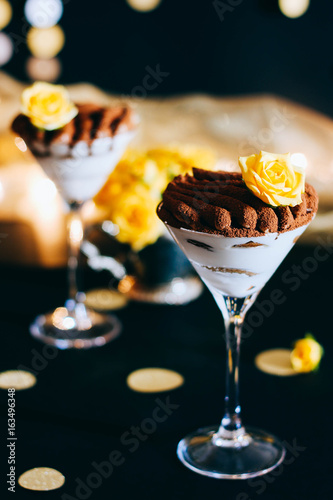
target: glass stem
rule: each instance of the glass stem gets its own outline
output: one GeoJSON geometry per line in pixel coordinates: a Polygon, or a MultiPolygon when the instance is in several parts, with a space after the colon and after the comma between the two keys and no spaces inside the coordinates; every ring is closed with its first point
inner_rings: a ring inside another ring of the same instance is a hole
{"type": "Polygon", "coordinates": [[[243,322],[243,318],[237,310],[236,313],[229,316],[225,321],[226,358],[227,356],[226,371],[226,384],[224,416],[221,424],[226,431],[236,431],[242,427],[241,418],[241,408],[239,402],[239,364],[240,354],[241,332],[243,322]]]}
{"type": "Polygon", "coordinates": [[[242,331],[245,315],[248,310],[255,301],[257,294],[243,298],[236,298],[213,293],[215,299],[223,315],[225,326],[226,354],[227,359],[226,364],[226,383],[224,415],[219,429],[215,436],[215,444],[222,446],[245,446],[249,443],[241,420],[241,407],[239,401],[239,376],[240,348],[242,331]]]}
{"type": "Polygon", "coordinates": [[[76,302],[78,293],[77,278],[79,263],[79,255],[81,244],[83,237],[83,227],[80,210],[82,204],[74,202],[70,204],[70,210],[68,218],[68,247],[69,251],[68,262],[68,272],[69,294],[70,299],[76,302]]]}

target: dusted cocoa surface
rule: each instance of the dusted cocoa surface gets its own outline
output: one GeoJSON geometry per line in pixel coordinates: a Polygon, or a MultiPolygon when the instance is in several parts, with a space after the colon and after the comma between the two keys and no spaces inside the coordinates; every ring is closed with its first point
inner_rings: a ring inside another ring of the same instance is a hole
{"type": "Polygon", "coordinates": [[[158,215],[160,219],[177,228],[181,227],[197,231],[223,235],[229,237],[252,237],[261,236],[267,233],[285,232],[307,224],[311,221],[318,209],[318,195],[311,185],[305,183],[305,192],[302,196],[302,203],[294,207],[272,207],[262,201],[249,191],[242,179],[241,173],[214,172],[193,168],[193,177],[189,174],[178,176],[168,185],[163,195],[163,200],[158,209],[158,215]]]}
{"type": "Polygon", "coordinates": [[[79,142],[83,141],[89,144],[97,138],[112,137],[119,132],[131,130],[136,126],[133,112],[129,107],[121,106],[116,106],[108,108],[98,106],[94,104],[76,104],[79,111],[77,116],[63,127],[57,130],[49,131],[39,129],[32,124],[27,116],[20,114],[14,119],[12,126],[12,130],[23,138],[29,147],[35,142],[43,143],[47,146],[54,144],[65,144],[69,146],[73,146],[79,142]]]}

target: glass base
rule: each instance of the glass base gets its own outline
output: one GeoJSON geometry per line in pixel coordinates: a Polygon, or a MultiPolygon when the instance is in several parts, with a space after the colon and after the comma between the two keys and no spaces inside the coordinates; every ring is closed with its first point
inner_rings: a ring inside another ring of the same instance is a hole
{"type": "Polygon", "coordinates": [[[120,322],[115,316],[102,314],[96,312],[90,309],[86,308],[84,304],[68,300],[64,307],[57,308],[55,311],[42,315],[38,316],[30,326],[30,332],[33,337],[47,344],[53,345],[60,349],[66,349],[70,348],[83,349],[94,347],[102,346],[119,336],[122,328],[120,322]]]}
{"type": "Polygon", "coordinates": [[[185,466],[197,473],[207,476],[219,479],[248,479],[268,473],[280,464],[283,460],[285,456],[285,450],[282,444],[276,437],[258,429],[250,428],[246,428],[244,437],[241,445],[230,446],[230,442],[223,444],[221,439],[217,433],[220,428],[217,426],[200,429],[189,435],[179,442],[177,450],[178,457],[185,466]]]}
{"type": "Polygon", "coordinates": [[[203,286],[200,279],[194,276],[182,278],[178,277],[167,283],[154,286],[150,286],[140,283],[140,281],[133,277],[128,276],[121,281],[119,286],[119,290],[126,295],[129,299],[140,302],[155,304],[184,305],[198,298],[201,294],[203,290],[203,286]]]}

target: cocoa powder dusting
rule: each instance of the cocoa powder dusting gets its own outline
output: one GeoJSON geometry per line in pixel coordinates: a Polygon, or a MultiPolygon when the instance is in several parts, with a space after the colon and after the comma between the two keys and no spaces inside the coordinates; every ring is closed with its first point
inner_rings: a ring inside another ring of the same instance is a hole
{"type": "MultiPolygon", "coordinates": [[[[231,237],[253,237],[262,236],[269,233],[285,232],[307,224],[311,221],[318,209],[318,196],[314,188],[310,184],[305,183],[305,192],[302,196],[302,203],[294,207],[283,206],[277,207],[269,206],[249,191],[238,172],[214,172],[201,169],[193,168],[193,176],[187,174],[178,176],[169,184],[163,196],[163,200],[159,206],[157,212],[160,219],[173,227],[190,229],[203,232],[231,237]]],[[[245,247],[254,246],[251,241],[245,247]]]]}
{"type": "Polygon", "coordinates": [[[66,144],[71,147],[77,143],[83,141],[90,145],[95,138],[112,137],[119,132],[121,126],[123,131],[130,130],[136,127],[133,119],[134,113],[130,108],[122,106],[104,107],[88,103],[86,104],[77,104],[78,111],[78,115],[62,128],[55,130],[45,132],[32,125],[28,117],[20,113],[14,120],[12,124],[12,130],[23,138],[29,148],[38,156],[38,151],[34,150],[33,143],[38,142],[43,145],[62,144],[66,144]]]}

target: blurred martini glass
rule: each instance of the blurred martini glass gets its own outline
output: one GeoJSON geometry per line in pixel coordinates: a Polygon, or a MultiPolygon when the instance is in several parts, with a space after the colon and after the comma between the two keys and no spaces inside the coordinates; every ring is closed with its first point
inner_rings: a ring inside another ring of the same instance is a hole
{"type": "MultiPolygon", "coordinates": [[[[83,204],[97,193],[119,161],[135,132],[138,120],[130,108],[123,106],[103,107],[92,104],[85,104],[76,106],[77,112],[75,117],[58,130],[43,130],[33,125],[28,117],[23,114],[18,115],[12,125],[13,130],[22,137],[47,175],[55,184],[69,209],[68,220],[68,242],[69,252],[68,265],[69,297],[64,306],[46,314],[38,316],[30,327],[31,335],[46,343],[54,345],[61,349],[72,348],[86,348],[103,345],[117,336],[121,329],[120,324],[116,317],[98,313],[86,307],[84,303],[85,295],[77,290],[77,273],[80,248],[83,237],[83,227],[80,212],[83,204]]],[[[57,91],[57,86],[48,86],[45,91],[57,91]]]]}

